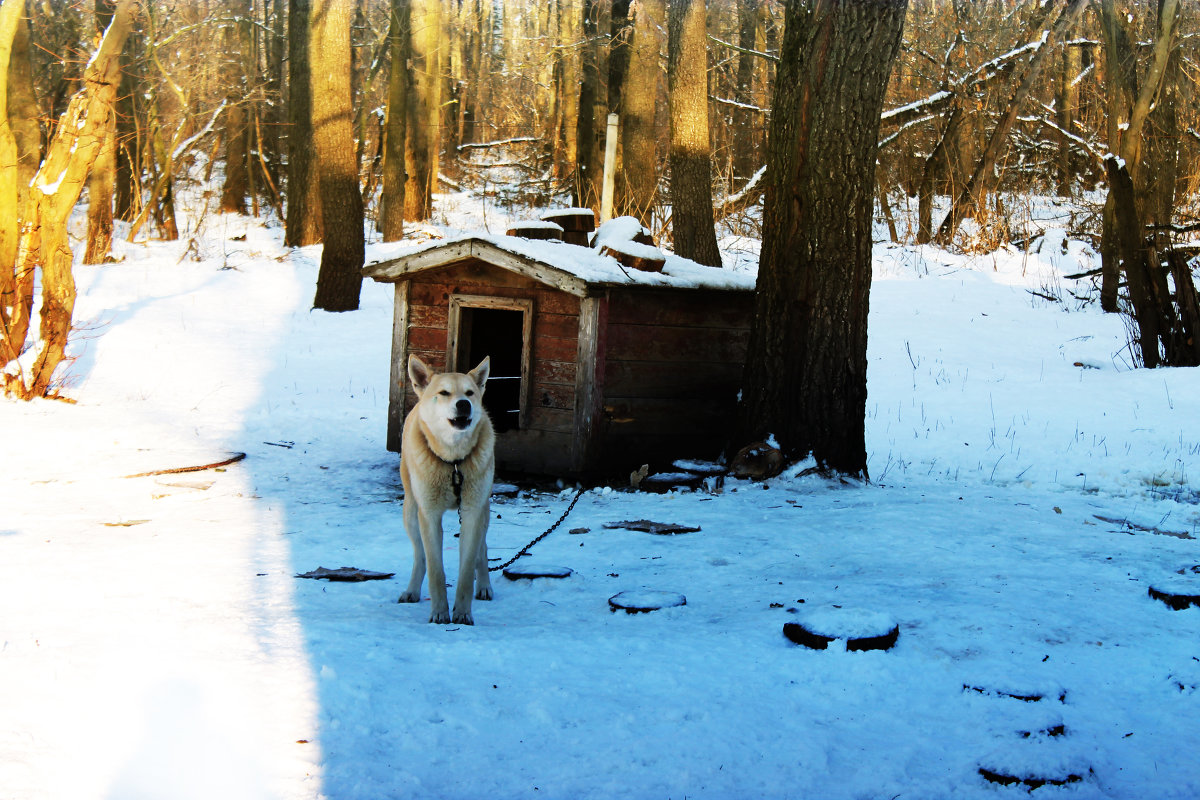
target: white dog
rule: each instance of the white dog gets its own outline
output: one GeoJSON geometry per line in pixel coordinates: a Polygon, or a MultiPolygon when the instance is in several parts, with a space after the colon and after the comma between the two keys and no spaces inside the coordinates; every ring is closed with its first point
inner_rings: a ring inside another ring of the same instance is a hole
{"type": "Polygon", "coordinates": [[[419,603],[423,579],[427,570],[432,604],[430,622],[473,625],[472,598],[491,601],[493,594],[489,576],[486,539],[494,470],[494,430],[481,402],[491,365],[488,357],[469,373],[436,373],[416,356],[409,357],[407,374],[419,400],[407,417],[403,429],[400,471],[405,493],[403,505],[403,522],[413,545],[414,561],[410,582],[398,602],[419,603]],[[448,607],[443,558],[443,513],[458,507],[460,518],[459,569],[452,617],[448,607]]]}

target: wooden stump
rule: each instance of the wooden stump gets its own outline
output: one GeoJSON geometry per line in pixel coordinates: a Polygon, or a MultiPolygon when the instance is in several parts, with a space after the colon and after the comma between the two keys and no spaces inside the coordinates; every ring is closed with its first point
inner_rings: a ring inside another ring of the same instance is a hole
{"type": "Polygon", "coordinates": [[[780,450],[764,442],[755,442],[745,446],[736,454],[731,463],[730,470],[735,477],[756,480],[763,480],[780,474],[784,466],[784,460],[780,450]]]}
{"type": "Polygon", "coordinates": [[[1200,565],[1194,565],[1163,576],[1152,581],[1148,590],[1149,596],[1164,603],[1174,610],[1183,610],[1193,606],[1200,607],[1200,565]]]}
{"type": "Polygon", "coordinates": [[[502,573],[506,578],[513,580],[545,578],[556,579],[565,579],[574,573],[570,567],[518,563],[505,568],[502,573]]]}
{"type": "Polygon", "coordinates": [[[513,227],[506,230],[506,235],[536,240],[551,240],[562,241],[564,232],[562,227],[553,222],[529,220],[518,223],[513,227]]]}
{"type": "Polygon", "coordinates": [[[664,608],[686,606],[686,599],[684,595],[672,592],[647,590],[621,592],[609,598],[608,603],[612,611],[624,610],[627,614],[646,613],[664,608]]]}
{"type": "Polygon", "coordinates": [[[889,616],[876,612],[865,612],[832,607],[811,610],[801,614],[796,622],[787,622],[783,627],[783,635],[794,643],[815,650],[826,650],[834,641],[844,641],[846,650],[850,652],[891,649],[898,641],[899,627],[889,616]]]}
{"type": "Polygon", "coordinates": [[[705,477],[686,472],[669,472],[667,473],[655,473],[644,478],[639,484],[639,488],[645,491],[656,493],[665,493],[675,489],[697,489],[703,482],[705,477]]]}
{"type": "Polygon", "coordinates": [[[1006,774],[1008,772],[994,770],[981,766],[978,771],[980,775],[990,782],[1004,786],[1010,786],[1018,784],[1030,791],[1046,786],[1062,786],[1079,782],[1083,780],[1083,775],[1071,773],[1061,777],[1042,777],[1006,774]]]}
{"type": "Polygon", "coordinates": [[[624,266],[647,272],[661,272],[665,264],[665,255],[654,246],[631,242],[605,244],[601,247],[600,254],[611,256],[624,266]]]}
{"type": "Polygon", "coordinates": [[[595,230],[595,217],[591,209],[583,208],[569,208],[551,211],[541,216],[543,221],[556,223],[563,229],[563,239],[566,243],[581,246],[588,246],[589,234],[595,230]]]}

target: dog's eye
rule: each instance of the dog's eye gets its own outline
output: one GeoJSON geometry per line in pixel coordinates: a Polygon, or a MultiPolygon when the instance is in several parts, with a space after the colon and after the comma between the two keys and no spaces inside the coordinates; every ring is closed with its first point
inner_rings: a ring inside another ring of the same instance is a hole
{"type": "Polygon", "coordinates": [[[452,394],[447,390],[441,390],[440,392],[439,390],[439,395],[443,396],[444,397],[448,397],[452,394]]]}
{"type": "Polygon", "coordinates": [[[475,393],[474,392],[473,390],[469,390],[465,392],[465,393],[467,397],[473,397],[475,393]]]}

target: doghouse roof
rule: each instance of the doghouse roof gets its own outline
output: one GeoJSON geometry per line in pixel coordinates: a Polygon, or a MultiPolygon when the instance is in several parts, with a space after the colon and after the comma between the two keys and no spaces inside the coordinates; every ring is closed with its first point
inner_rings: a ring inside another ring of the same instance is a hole
{"type": "Polygon", "coordinates": [[[394,257],[368,264],[363,269],[363,275],[382,282],[397,282],[427,270],[441,268],[474,259],[514,272],[579,297],[587,296],[594,287],[619,286],[637,286],[692,289],[754,290],[756,277],[752,274],[704,266],[668,253],[662,273],[646,272],[621,265],[613,258],[588,248],[555,241],[530,240],[511,236],[476,233],[433,242],[394,257]]]}

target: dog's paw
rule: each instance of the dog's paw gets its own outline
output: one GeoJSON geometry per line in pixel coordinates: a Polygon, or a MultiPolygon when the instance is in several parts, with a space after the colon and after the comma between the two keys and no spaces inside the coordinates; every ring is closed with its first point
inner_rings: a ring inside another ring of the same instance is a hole
{"type": "Polygon", "coordinates": [[[443,611],[439,612],[435,611],[431,613],[430,623],[435,624],[449,624],[451,620],[448,611],[443,611]]]}
{"type": "Polygon", "coordinates": [[[494,599],[494,595],[491,585],[478,587],[475,596],[475,600],[490,601],[494,599]]]}
{"type": "Polygon", "coordinates": [[[420,603],[420,594],[406,591],[400,595],[397,601],[399,603],[420,603]]]}
{"type": "Polygon", "coordinates": [[[473,615],[469,612],[463,612],[455,611],[453,618],[453,623],[456,624],[469,625],[473,626],[473,615]]]}

